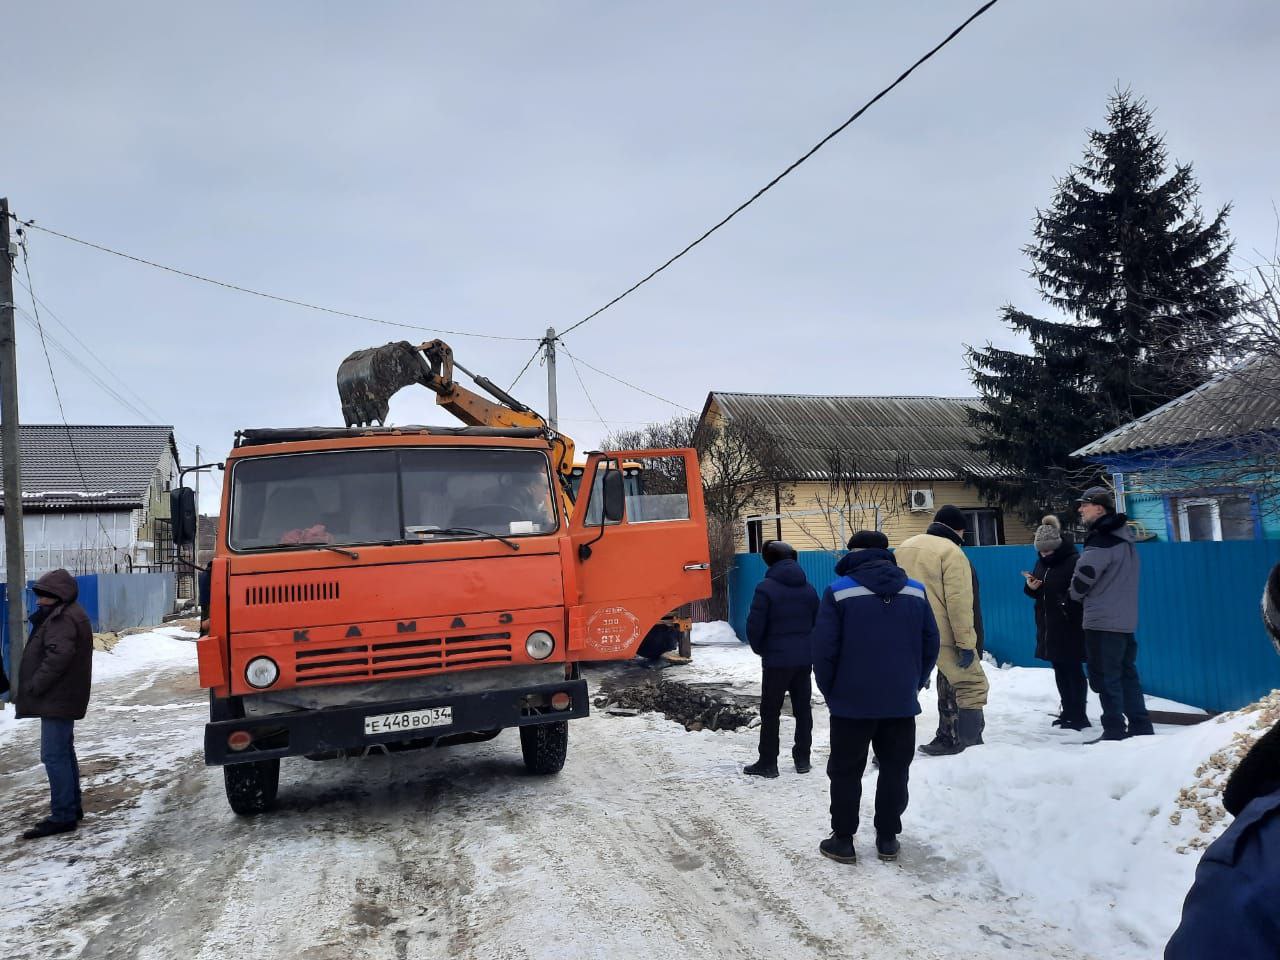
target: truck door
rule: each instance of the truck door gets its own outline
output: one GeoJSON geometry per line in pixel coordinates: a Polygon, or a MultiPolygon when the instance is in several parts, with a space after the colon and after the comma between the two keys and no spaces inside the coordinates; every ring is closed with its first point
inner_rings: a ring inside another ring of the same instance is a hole
{"type": "Polygon", "coordinates": [[[697,455],[692,449],[621,451],[589,455],[570,527],[565,581],[569,611],[568,651],[573,659],[630,659],[651,627],[669,613],[687,603],[711,596],[708,536],[697,455]],[[605,477],[611,471],[624,473],[625,513],[619,520],[606,519],[603,508],[605,477]]]}

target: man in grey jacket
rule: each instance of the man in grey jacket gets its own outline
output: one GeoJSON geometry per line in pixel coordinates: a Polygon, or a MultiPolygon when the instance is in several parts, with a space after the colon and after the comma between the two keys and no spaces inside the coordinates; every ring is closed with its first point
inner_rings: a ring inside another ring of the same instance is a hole
{"type": "Polygon", "coordinates": [[[1153,731],[1136,665],[1137,645],[1135,636],[1138,616],[1139,559],[1126,515],[1116,512],[1113,496],[1104,486],[1087,489],[1078,502],[1078,512],[1089,532],[1070,587],[1071,598],[1083,604],[1083,621],[1091,686],[1098,693],[1102,706],[1103,740],[1122,740],[1128,736],[1151,735],[1153,731]]]}

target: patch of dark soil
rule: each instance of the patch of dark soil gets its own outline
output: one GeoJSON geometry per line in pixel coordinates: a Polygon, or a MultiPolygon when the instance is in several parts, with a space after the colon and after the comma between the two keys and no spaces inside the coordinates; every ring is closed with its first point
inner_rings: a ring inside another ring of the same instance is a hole
{"type": "Polygon", "coordinates": [[[693,684],[667,678],[659,673],[646,676],[606,676],[600,684],[593,705],[602,712],[625,715],[648,711],[658,712],[691,730],[736,730],[749,725],[758,717],[758,698],[737,694],[711,684],[693,684]]]}

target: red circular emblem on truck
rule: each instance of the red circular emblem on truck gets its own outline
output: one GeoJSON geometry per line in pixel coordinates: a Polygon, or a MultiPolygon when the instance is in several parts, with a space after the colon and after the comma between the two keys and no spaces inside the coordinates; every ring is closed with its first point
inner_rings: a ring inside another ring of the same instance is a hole
{"type": "Polygon", "coordinates": [[[640,624],[638,618],[628,610],[620,606],[609,606],[595,611],[588,620],[586,634],[589,645],[603,652],[613,652],[623,649],[636,642],[639,635],[640,624]]]}

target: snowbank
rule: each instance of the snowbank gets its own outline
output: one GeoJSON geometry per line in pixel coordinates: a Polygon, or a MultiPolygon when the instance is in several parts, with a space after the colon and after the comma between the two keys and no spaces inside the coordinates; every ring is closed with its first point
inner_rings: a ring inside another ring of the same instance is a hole
{"type": "MultiPolygon", "coordinates": [[[[93,681],[95,687],[101,682],[144,670],[189,665],[194,669],[196,656],[194,640],[197,635],[178,627],[162,627],[148,632],[135,634],[123,638],[108,652],[95,650],[93,654],[93,681]]],[[[0,741],[12,733],[19,726],[11,703],[0,712],[0,741]]]]}
{"type": "MultiPolygon", "coordinates": [[[[1091,729],[1077,733],[1050,726],[1058,699],[1051,669],[999,668],[987,665],[991,686],[984,746],[947,759],[918,756],[911,769],[911,805],[904,819],[904,843],[924,844],[956,883],[958,895],[1016,900],[1032,913],[1071,932],[1073,940],[1089,953],[1110,958],[1147,958],[1157,955],[1176,924],[1202,848],[1226,827],[1218,795],[1229,764],[1218,756],[1274,720],[1275,708],[1229,714],[1192,727],[1157,726],[1157,736],[1112,743],[1087,743],[1100,735],[1097,696],[1090,695],[1091,729]]],[[[722,684],[746,692],[758,692],[760,663],[747,646],[738,644],[698,647],[693,664],[679,669],[679,679],[722,684]]],[[[930,740],[937,721],[935,694],[924,691],[917,739],[930,740]]],[[[825,710],[815,710],[815,751],[819,771],[828,741],[825,710]]],[[[1152,709],[1200,712],[1156,697],[1147,698],[1152,709]]],[[[873,790],[864,791],[864,819],[870,821],[873,790]]],[[[707,634],[721,636],[728,625],[704,625],[707,634]]],[[[747,748],[755,733],[736,734],[747,748]]],[[[783,726],[784,751],[791,724],[788,717],[783,726]]],[[[825,792],[825,778],[815,782],[825,792]]]]}

